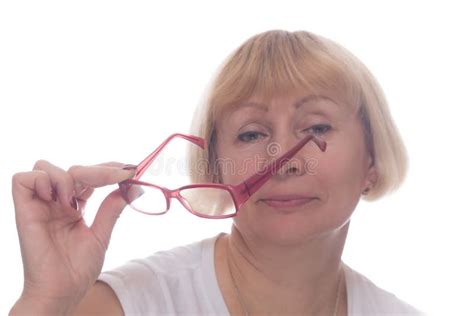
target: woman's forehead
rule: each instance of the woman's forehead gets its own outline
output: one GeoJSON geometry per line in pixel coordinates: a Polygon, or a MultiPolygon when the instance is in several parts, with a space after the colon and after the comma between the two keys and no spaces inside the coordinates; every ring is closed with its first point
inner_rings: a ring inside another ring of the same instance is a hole
{"type": "Polygon", "coordinates": [[[334,93],[320,91],[316,92],[301,91],[299,92],[293,92],[284,94],[280,93],[269,96],[255,95],[247,99],[234,102],[223,108],[221,118],[237,114],[243,112],[255,112],[268,113],[271,109],[281,110],[281,106],[294,108],[294,110],[305,109],[311,107],[320,107],[331,108],[343,111],[354,108],[345,101],[345,100],[334,93]]]}

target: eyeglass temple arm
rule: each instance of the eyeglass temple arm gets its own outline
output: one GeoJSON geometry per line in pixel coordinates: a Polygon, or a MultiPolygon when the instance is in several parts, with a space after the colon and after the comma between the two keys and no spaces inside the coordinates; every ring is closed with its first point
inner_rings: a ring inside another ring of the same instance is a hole
{"type": "Polygon", "coordinates": [[[139,179],[147,169],[153,162],[157,156],[166,145],[173,139],[179,137],[191,142],[196,145],[197,145],[203,149],[206,147],[206,141],[202,138],[196,136],[177,133],[171,135],[160,145],[150,154],[141,162],[138,165],[136,173],[133,179],[139,179]]]}
{"type": "Polygon", "coordinates": [[[240,199],[239,203],[239,207],[252,195],[259,189],[276,173],[303,147],[311,140],[315,142],[323,153],[326,149],[326,142],[318,138],[313,135],[308,135],[285,154],[279,158],[272,162],[266,165],[263,170],[260,171],[243,182],[238,186],[238,190],[240,199]]]}

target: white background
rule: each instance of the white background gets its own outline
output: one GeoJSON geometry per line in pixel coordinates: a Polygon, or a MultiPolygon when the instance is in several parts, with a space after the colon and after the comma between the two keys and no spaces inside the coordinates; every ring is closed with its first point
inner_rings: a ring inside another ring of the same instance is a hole
{"type": "MultiPolygon", "coordinates": [[[[22,289],[22,269],[15,227],[10,181],[13,172],[29,170],[37,159],[47,159],[64,168],[74,164],[91,164],[109,161],[136,163],[172,132],[188,132],[191,115],[215,69],[229,53],[250,36],[269,29],[306,30],[334,39],[348,48],[366,63],[384,87],[394,116],[410,153],[410,168],[407,180],[401,190],[376,203],[360,203],[353,219],[344,255],[345,262],[367,276],[377,284],[424,311],[444,315],[473,315],[472,292],[474,258],[472,250],[473,188],[473,84],[474,62],[472,9],[458,1],[392,1],[350,1],[292,1],[272,1],[188,1],[129,1],[1,1],[0,6],[0,233],[0,314],[5,315],[22,289]]],[[[126,210],[117,224],[104,268],[109,269],[135,257],[145,256],[155,251],[198,240],[229,229],[230,222],[204,220],[189,215],[180,207],[174,207],[167,216],[151,217],[126,210]]],[[[102,198],[113,188],[100,189],[88,207],[86,216],[89,222],[102,198]]]]}

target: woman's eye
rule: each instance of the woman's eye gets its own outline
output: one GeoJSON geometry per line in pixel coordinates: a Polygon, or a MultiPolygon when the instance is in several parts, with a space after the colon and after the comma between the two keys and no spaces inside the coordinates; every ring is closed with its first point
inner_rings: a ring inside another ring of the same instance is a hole
{"type": "Polygon", "coordinates": [[[319,135],[326,133],[331,130],[332,127],[330,125],[326,124],[316,124],[318,125],[314,125],[304,131],[308,131],[319,135]]]}
{"type": "Polygon", "coordinates": [[[238,135],[238,139],[243,142],[249,142],[254,141],[260,138],[265,136],[263,133],[251,131],[249,132],[245,132],[241,134],[238,135]]]}

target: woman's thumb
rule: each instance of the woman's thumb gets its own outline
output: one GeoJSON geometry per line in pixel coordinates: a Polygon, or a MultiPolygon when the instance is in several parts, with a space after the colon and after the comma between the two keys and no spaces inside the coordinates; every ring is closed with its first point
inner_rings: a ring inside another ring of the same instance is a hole
{"type": "Polygon", "coordinates": [[[105,250],[107,249],[111,236],[114,226],[121,213],[127,204],[127,203],[122,197],[119,189],[117,189],[112,192],[105,198],[101,204],[93,222],[91,228],[99,240],[103,245],[105,250]]]}

